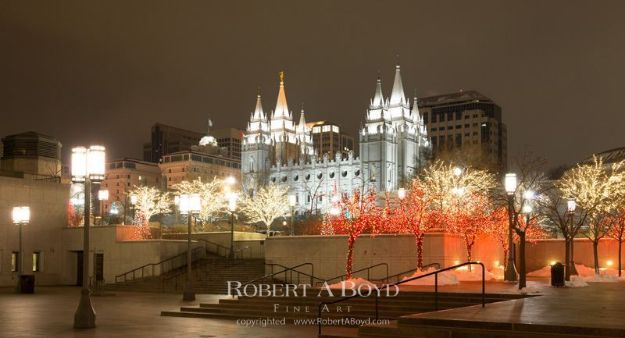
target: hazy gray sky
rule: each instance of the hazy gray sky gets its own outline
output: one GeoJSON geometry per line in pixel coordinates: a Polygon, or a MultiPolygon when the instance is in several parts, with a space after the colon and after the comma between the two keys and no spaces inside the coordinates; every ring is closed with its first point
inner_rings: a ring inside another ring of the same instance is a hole
{"type": "Polygon", "coordinates": [[[377,71],[382,72],[384,92],[389,93],[396,53],[400,55],[405,91],[421,96],[474,88],[500,103],[509,132],[509,151],[513,154],[527,145],[546,156],[552,165],[577,161],[595,152],[625,145],[621,130],[625,122],[621,99],[625,90],[625,1],[231,1],[0,1],[0,136],[30,130],[55,135],[68,150],[72,145],[102,142],[109,148],[112,157],[141,156],[142,143],[148,140],[150,127],[156,121],[202,131],[209,113],[218,127],[244,127],[254,106],[257,85],[262,87],[265,111],[275,106],[279,70],[286,70],[287,99],[294,113],[304,102],[308,119],[331,119],[355,135],[374,88],[377,71]]]}

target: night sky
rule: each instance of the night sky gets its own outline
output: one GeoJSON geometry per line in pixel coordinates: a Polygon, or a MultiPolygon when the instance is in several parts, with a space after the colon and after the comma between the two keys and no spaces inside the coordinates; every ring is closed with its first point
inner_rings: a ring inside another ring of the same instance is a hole
{"type": "Polygon", "coordinates": [[[142,157],[142,144],[149,139],[150,125],[160,122],[203,132],[209,114],[217,127],[244,127],[254,106],[257,87],[262,87],[265,112],[275,107],[279,70],[285,70],[288,105],[298,119],[300,107],[304,102],[308,120],[331,119],[355,135],[373,92],[379,70],[386,95],[390,90],[396,57],[399,53],[404,85],[408,95],[424,96],[474,88],[501,104],[509,132],[509,150],[512,154],[528,147],[548,158],[552,166],[577,161],[595,152],[625,145],[623,99],[625,91],[625,1],[306,1],[10,1],[0,1],[0,136],[31,130],[59,137],[66,151],[74,145],[101,142],[109,148],[110,157],[142,157]]]}

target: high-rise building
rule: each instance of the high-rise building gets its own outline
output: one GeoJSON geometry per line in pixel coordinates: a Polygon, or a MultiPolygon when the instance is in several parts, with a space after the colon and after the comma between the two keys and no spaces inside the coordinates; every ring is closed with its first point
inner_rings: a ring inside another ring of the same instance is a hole
{"type": "MultiPolygon", "coordinates": [[[[314,126],[307,125],[302,111],[298,125],[293,125],[293,114],[288,110],[283,73],[281,73],[276,108],[270,118],[264,113],[260,95],[257,96],[256,107],[250,118],[244,137],[241,164],[241,178],[245,192],[252,194],[257,186],[272,182],[289,185],[289,193],[295,196],[297,212],[314,212],[327,209],[333,199],[343,193],[351,194],[357,191],[373,189],[379,192],[395,191],[403,180],[412,177],[423,164],[430,148],[425,126],[416,104],[416,97],[412,104],[404,94],[399,64],[397,64],[393,86],[389,97],[383,97],[381,78],[377,80],[375,94],[369,105],[363,126],[359,133],[359,159],[351,149],[345,156],[340,152],[324,152],[318,156],[314,150],[314,126]]],[[[325,124],[328,134],[340,134],[340,128],[332,130],[333,124],[325,124]]]]}
{"type": "Polygon", "coordinates": [[[241,144],[243,135],[243,131],[241,129],[233,128],[223,128],[221,129],[211,129],[210,134],[216,138],[219,147],[225,150],[225,156],[234,159],[241,159],[241,144]]]}
{"type": "Polygon", "coordinates": [[[144,144],[144,161],[158,163],[164,155],[180,151],[190,150],[191,146],[196,145],[204,135],[198,132],[183,129],[159,123],[153,125],[151,132],[151,142],[144,144]]]}
{"type": "Polygon", "coordinates": [[[464,156],[471,157],[472,164],[482,166],[501,171],[507,167],[507,133],[506,126],[502,121],[501,107],[491,99],[476,91],[462,91],[460,92],[420,98],[418,102],[419,110],[423,116],[431,142],[434,157],[444,158],[452,153],[458,154],[462,152],[464,156]]]}
{"type": "Polygon", "coordinates": [[[320,158],[323,154],[329,154],[332,158],[338,152],[346,156],[347,152],[356,150],[353,137],[343,132],[342,129],[338,125],[328,121],[317,121],[313,122],[308,122],[307,125],[312,131],[312,136],[314,153],[320,158]]]}
{"type": "Polygon", "coordinates": [[[3,148],[3,154],[0,160],[0,166],[2,171],[26,174],[56,180],[60,180],[61,174],[61,143],[53,137],[31,131],[8,136],[2,138],[3,148]]]}

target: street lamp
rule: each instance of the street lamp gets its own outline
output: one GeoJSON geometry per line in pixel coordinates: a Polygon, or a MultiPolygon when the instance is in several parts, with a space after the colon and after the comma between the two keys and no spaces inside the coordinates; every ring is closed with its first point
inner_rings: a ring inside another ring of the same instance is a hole
{"type": "Polygon", "coordinates": [[[89,278],[89,243],[90,239],[89,235],[90,223],[91,183],[98,184],[104,179],[105,171],[105,147],[96,145],[92,145],[88,149],[84,147],[76,147],[72,149],[71,162],[71,169],[72,181],[76,183],[80,182],[84,182],[84,216],[83,239],[83,268],[81,296],[79,304],[74,317],[74,328],[95,328],[95,323],[96,315],[90,299],[89,278]]]}
{"type": "Polygon", "coordinates": [[[201,209],[201,200],[199,194],[179,194],[178,205],[181,214],[187,214],[188,235],[187,238],[187,268],[186,281],[183,292],[183,301],[191,301],[195,300],[195,293],[193,289],[191,274],[192,274],[192,261],[191,242],[192,220],[194,213],[199,213],[201,209]]]}
{"type": "Polygon", "coordinates": [[[290,220],[291,226],[291,236],[294,236],[294,211],[297,201],[297,199],[295,195],[289,195],[289,203],[291,214],[291,222],[290,220]]]}
{"type": "MultiPolygon", "coordinates": [[[[525,238],[526,234],[524,230],[523,232],[519,233],[520,239],[520,243],[519,248],[522,259],[520,261],[520,267],[521,273],[519,279],[519,289],[522,289],[526,287],[526,278],[525,253],[525,247],[526,243],[525,238]]],[[[527,229],[530,222],[530,217],[533,210],[532,201],[535,197],[535,193],[530,190],[526,190],[523,195],[524,199],[521,211],[525,216],[525,228],[527,229]]]]}
{"type": "Polygon", "coordinates": [[[23,266],[23,259],[22,236],[22,226],[28,224],[30,220],[30,208],[27,206],[20,206],[18,207],[13,207],[12,212],[12,219],[14,224],[19,226],[19,247],[18,270],[18,277],[17,292],[23,292],[24,290],[22,282],[23,266]]]}
{"type": "Polygon", "coordinates": [[[103,218],[104,214],[103,206],[103,202],[108,200],[109,198],[109,191],[107,190],[99,190],[98,193],[98,199],[100,202],[100,215],[101,219],[103,218]]]}
{"type": "MultiPolygon", "coordinates": [[[[567,254],[568,258],[566,263],[565,280],[569,281],[571,275],[578,275],[576,269],[573,256],[574,252],[574,238],[575,237],[571,236],[567,254]]],[[[569,220],[568,220],[570,225],[568,229],[573,229],[573,223],[574,215],[576,208],[576,201],[573,199],[569,199],[567,202],[567,213],[569,220]]]]}
{"type": "Polygon", "coordinates": [[[231,192],[227,194],[228,204],[228,209],[230,212],[231,220],[231,232],[229,257],[230,259],[234,259],[234,212],[236,209],[236,205],[238,197],[237,193],[231,192]]]}
{"type": "Polygon", "coordinates": [[[404,188],[399,188],[397,192],[398,196],[399,199],[402,200],[406,197],[406,189],[404,188]]]}
{"type": "Polygon", "coordinates": [[[517,187],[517,178],[515,173],[506,173],[504,180],[504,187],[507,194],[508,200],[508,214],[509,218],[508,241],[508,253],[507,262],[504,274],[504,280],[506,281],[513,282],[517,281],[517,273],[515,265],[514,250],[513,245],[513,225],[514,203],[514,195],[516,191],[517,187]]]}

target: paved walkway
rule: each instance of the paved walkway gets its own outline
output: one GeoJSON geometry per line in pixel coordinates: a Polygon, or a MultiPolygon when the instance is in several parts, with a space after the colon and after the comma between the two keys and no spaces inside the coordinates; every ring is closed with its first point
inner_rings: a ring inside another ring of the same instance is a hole
{"type": "MultiPolygon", "coordinates": [[[[114,296],[92,296],[97,315],[97,328],[92,330],[76,330],[72,328],[74,314],[79,298],[79,287],[39,287],[35,295],[21,295],[13,293],[10,288],[0,289],[0,336],[5,337],[194,337],[202,338],[217,337],[316,337],[316,327],[288,326],[262,328],[241,326],[230,320],[160,317],[160,310],[178,310],[181,305],[191,305],[181,301],[177,294],[117,292],[114,296]]],[[[625,283],[610,283],[592,284],[588,287],[559,289],[547,287],[544,281],[530,281],[530,288],[541,289],[543,296],[489,304],[483,309],[479,306],[415,315],[426,318],[457,319],[511,323],[521,323],[625,329],[625,283]]],[[[518,293],[513,284],[491,282],[487,284],[487,293],[518,293]]],[[[455,292],[477,292],[482,283],[461,283],[465,286],[442,286],[440,291],[455,292]]],[[[221,296],[209,295],[199,295],[195,303],[216,303],[221,296]]],[[[430,290],[432,287],[414,287],[414,289],[430,290]]]]}
{"type": "Polygon", "coordinates": [[[556,332],[567,331],[562,328],[590,328],[593,334],[607,334],[610,329],[625,330],[625,282],[616,283],[589,283],[589,287],[577,288],[554,288],[548,287],[542,288],[542,296],[514,300],[490,304],[483,308],[476,306],[406,316],[414,319],[466,321],[474,322],[479,327],[479,323],[544,325],[550,327],[556,332]]]}
{"type": "MultiPolygon", "coordinates": [[[[97,317],[97,328],[89,330],[76,330],[72,328],[74,314],[79,300],[80,290],[76,287],[39,287],[34,295],[21,295],[13,293],[10,288],[0,289],[0,338],[27,337],[124,337],[128,338],[181,337],[207,338],[212,337],[296,337],[300,338],[316,337],[316,327],[292,327],[253,328],[240,326],[234,321],[228,320],[161,317],[160,310],[177,310],[183,303],[180,295],[148,293],[117,292],[115,296],[97,296],[92,298],[97,317]]],[[[220,296],[200,295],[194,304],[201,302],[217,302],[220,296]]]]}

